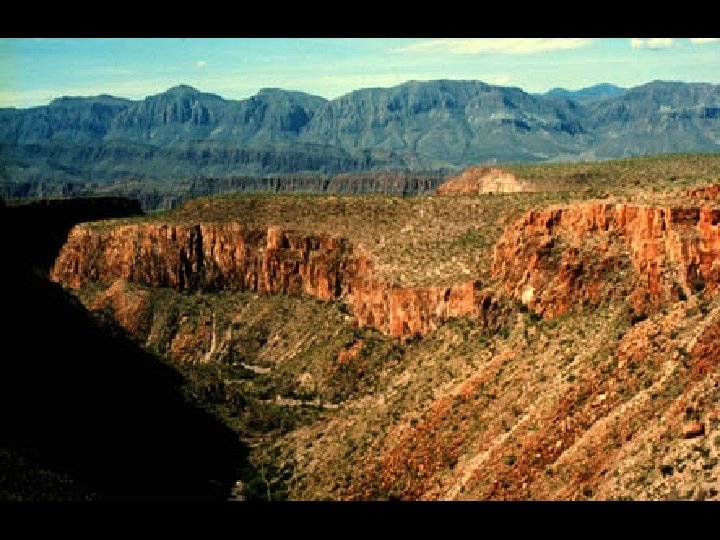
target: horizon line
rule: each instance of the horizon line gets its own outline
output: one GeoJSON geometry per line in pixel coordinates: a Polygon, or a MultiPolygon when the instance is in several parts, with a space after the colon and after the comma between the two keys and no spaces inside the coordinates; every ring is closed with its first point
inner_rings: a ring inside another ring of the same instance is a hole
{"type": "Polygon", "coordinates": [[[44,104],[24,106],[2,106],[0,109],[11,109],[26,110],[34,108],[50,106],[55,101],[66,99],[88,99],[106,97],[134,102],[139,102],[157,96],[165,94],[175,89],[185,87],[198,93],[216,96],[225,101],[241,101],[253,98],[266,90],[278,90],[284,92],[295,92],[330,101],[336,100],[357,92],[368,90],[397,88],[412,83],[452,82],[467,83],[479,83],[496,88],[518,89],[529,95],[543,96],[552,91],[561,90],[572,92],[577,92],[598,86],[607,85],[615,87],[625,91],[655,83],[706,84],[718,86],[714,83],[703,81],[688,81],[664,79],[654,79],[634,86],[626,87],[609,82],[603,81],[575,89],[558,86],[554,86],[543,92],[529,92],[520,86],[496,84],[486,82],[481,79],[460,79],[441,78],[437,79],[410,79],[401,83],[387,86],[370,86],[358,88],[334,97],[327,97],[297,89],[284,88],[277,86],[267,86],[259,88],[255,93],[246,97],[234,98],[210,91],[201,89],[187,83],[180,83],[173,85],[162,91],[147,94],[143,97],[134,98],[110,93],[105,91],[94,94],[62,95],[51,99],[44,104]]]}

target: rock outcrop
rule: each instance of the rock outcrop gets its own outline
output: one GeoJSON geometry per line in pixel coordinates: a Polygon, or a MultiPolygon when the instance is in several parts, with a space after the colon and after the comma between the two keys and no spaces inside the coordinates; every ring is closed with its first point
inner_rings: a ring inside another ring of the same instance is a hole
{"type": "Polygon", "coordinates": [[[494,247],[493,275],[499,278],[505,290],[535,312],[547,316],[556,316],[585,305],[597,305],[607,299],[629,296],[636,312],[642,313],[665,302],[676,300],[702,290],[714,291],[720,282],[720,209],[707,206],[697,207],[657,207],[601,202],[594,202],[559,208],[529,211],[506,231],[494,247]]]}
{"type": "MultiPolygon", "coordinates": [[[[51,272],[51,279],[75,289],[96,281],[109,285],[121,280],[152,286],[169,287],[181,290],[247,290],[273,294],[307,294],[323,300],[339,299],[347,303],[361,326],[370,326],[394,337],[428,333],[448,318],[467,315],[480,317],[484,326],[498,324],[493,314],[502,301],[490,289],[483,290],[473,281],[449,287],[398,288],[371,278],[372,264],[365,254],[358,252],[348,240],[324,235],[308,235],[273,227],[265,229],[248,229],[237,223],[169,224],[163,222],[117,226],[103,229],[81,224],[73,229],[51,272]]],[[[99,306],[112,301],[120,292],[117,284],[99,302],[99,306]]]]}
{"type": "Polygon", "coordinates": [[[443,183],[437,190],[437,195],[467,195],[474,194],[528,192],[535,191],[534,187],[527,181],[518,179],[511,173],[502,169],[490,167],[472,167],[466,169],[458,176],[443,183]]]}
{"type": "Polygon", "coordinates": [[[346,240],[320,235],[302,235],[272,227],[266,230],[246,229],[238,224],[158,224],[122,225],[102,231],[85,225],[74,227],[50,274],[52,279],[72,288],[78,288],[91,280],[109,284],[120,278],[133,282],[154,286],[171,287],[179,290],[208,289],[250,290],[269,293],[306,293],[326,300],[340,296],[349,285],[349,278],[356,274],[362,258],[352,257],[352,248],[346,240]]]}
{"type": "Polygon", "coordinates": [[[715,184],[692,189],[687,191],[687,195],[694,198],[698,198],[706,200],[716,201],[720,201],[720,182],[719,184],[715,184]]]}
{"type": "Polygon", "coordinates": [[[448,287],[435,286],[423,287],[389,288],[385,283],[371,280],[356,281],[350,305],[360,325],[375,327],[388,334],[395,336],[412,335],[416,334],[423,335],[435,329],[442,323],[451,318],[469,315],[476,317],[484,328],[493,328],[501,323],[497,316],[501,312],[502,300],[491,288],[482,289],[479,281],[471,281],[448,287]]]}

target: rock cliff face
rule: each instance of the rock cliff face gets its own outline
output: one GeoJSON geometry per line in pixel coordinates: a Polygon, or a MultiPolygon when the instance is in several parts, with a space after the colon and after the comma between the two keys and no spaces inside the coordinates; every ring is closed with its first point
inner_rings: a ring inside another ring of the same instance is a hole
{"type": "MultiPolygon", "coordinates": [[[[93,280],[109,285],[120,279],[152,286],[170,287],[180,290],[204,289],[209,290],[248,290],[274,294],[307,294],[323,300],[340,299],[347,302],[361,326],[370,326],[394,337],[428,333],[448,318],[466,315],[477,315],[485,325],[495,324],[491,314],[499,305],[500,299],[489,290],[483,290],[473,281],[449,287],[397,288],[371,278],[372,264],[364,254],[357,252],[348,240],[324,235],[307,235],[274,227],[263,230],[245,228],[239,224],[204,223],[200,224],[144,224],[122,225],[104,231],[81,224],[73,229],[51,272],[51,279],[76,289],[93,280]]],[[[100,305],[109,302],[120,292],[113,289],[104,296],[100,305]]]]}
{"type": "Polygon", "coordinates": [[[689,190],[687,191],[687,195],[691,197],[714,201],[720,201],[720,183],[689,190]]]}
{"type": "Polygon", "coordinates": [[[357,280],[350,305],[360,325],[375,327],[393,336],[399,336],[419,334],[423,335],[435,329],[446,320],[455,317],[470,315],[478,318],[484,328],[492,328],[501,323],[497,315],[501,312],[502,298],[490,289],[481,289],[480,282],[472,281],[448,287],[433,286],[423,287],[390,288],[383,282],[368,280],[357,280]]]}
{"type": "Polygon", "coordinates": [[[266,230],[245,229],[240,224],[157,224],[125,225],[101,231],[82,225],[73,228],[51,274],[52,279],[72,288],[78,288],[91,280],[109,284],[120,278],[147,285],[170,287],[180,290],[210,289],[250,290],[269,293],[292,293],[303,292],[325,299],[339,297],[349,285],[349,278],[355,275],[361,259],[352,257],[352,248],[346,240],[319,235],[302,235],[272,227],[266,230]]]}
{"type": "Polygon", "coordinates": [[[438,195],[452,195],[494,193],[528,192],[535,191],[534,187],[527,181],[519,180],[511,173],[502,169],[489,167],[472,167],[463,171],[459,176],[452,178],[441,185],[437,190],[438,195]]]}
{"type": "Polygon", "coordinates": [[[503,288],[538,314],[555,317],[585,304],[597,305],[606,299],[630,296],[635,311],[641,313],[664,302],[673,301],[701,290],[714,290],[720,282],[720,209],[708,207],[669,208],[605,203],[586,203],[569,207],[529,211],[506,231],[494,247],[493,275],[501,279],[503,288]]]}

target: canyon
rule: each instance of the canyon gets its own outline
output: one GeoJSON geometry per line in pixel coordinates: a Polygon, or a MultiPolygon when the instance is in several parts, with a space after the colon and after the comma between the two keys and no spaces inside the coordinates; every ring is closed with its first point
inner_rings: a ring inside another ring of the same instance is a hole
{"type": "Polygon", "coordinates": [[[77,290],[93,280],[110,285],[121,279],[152,287],[169,287],[179,290],[244,290],[273,294],[305,294],[324,300],[340,299],[346,302],[361,326],[370,326],[395,337],[427,334],[451,317],[474,315],[489,323],[500,302],[490,290],[483,290],[475,280],[449,287],[394,287],[372,278],[372,265],[367,256],[353,247],[347,239],[321,235],[307,235],[274,227],[263,230],[243,228],[239,223],[221,224],[203,223],[190,225],[164,223],[154,224],[123,225],[103,230],[80,224],[72,230],[51,271],[50,279],[77,290]]]}
{"type": "MultiPolygon", "coordinates": [[[[692,295],[696,289],[715,290],[720,282],[720,209],[707,206],[661,207],[599,201],[527,212],[506,230],[494,246],[491,278],[498,282],[495,288],[483,287],[479,278],[446,286],[396,287],[374,277],[370,254],[354,246],[349,239],[322,234],[306,234],[273,226],[264,229],[248,228],[238,223],[140,223],[99,228],[80,224],[72,230],[52,270],[50,279],[76,289],[93,280],[109,285],[122,279],[152,287],[169,287],[179,290],[245,290],[273,294],[305,294],[324,300],[340,300],[347,304],[358,323],[395,337],[425,335],[452,317],[471,316],[488,326],[514,299],[541,316],[555,317],[577,308],[596,306],[613,298],[629,297],[636,315],[692,295]]],[[[716,187],[709,187],[703,193],[715,194],[716,187]]]]}
{"type": "MultiPolygon", "coordinates": [[[[712,499],[720,497],[716,467],[720,460],[720,373],[717,360],[720,325],[720,185],[713,169],[704,171],[701,178],[638,185],[658,162],[636,160],[616,183],[603,181],[602,197],[582,170],[559,167],[561,182],[554,191],[478,192],[417,197],[240,195],[195,199],[170,212],[77,224],[72,228],[49,273],[51,280],[73,293],[95,318],[117,325],[129,338],[183,372],[194,396],[249,444],[253,473],[238,474],[234,493],[250,499],[415,500],[463,500],[712,499]]],[[[530,168],[511,173],[540,187],[551,181],[530,168]]],[[[681,160],[667,157],[668,177],[681,160]]],[[[624,172],[626,161],[607,165],[624,172]]]]}

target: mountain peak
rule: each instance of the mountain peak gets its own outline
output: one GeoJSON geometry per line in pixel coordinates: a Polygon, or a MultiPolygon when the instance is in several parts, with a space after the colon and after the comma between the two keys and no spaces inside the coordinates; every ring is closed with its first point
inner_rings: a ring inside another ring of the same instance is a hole
{"type": "Polygon", "coordinates": [[[170,88],[167,90],[150,97],[168,97],[174,99],[191,97],[225,101],[222,97],[216,94],[201,91],[194,87],[186,84],[180,84],[170,88]]]}
{"type": "Polygon", "coordinates": [[[180,84],[170,88],[164,93],[169,94],[181,93],[183,94],[188,93],[192,93],[197,94],[201,92],[197,89],[187,84],[180,84]]]}

